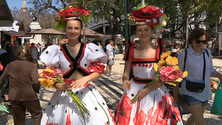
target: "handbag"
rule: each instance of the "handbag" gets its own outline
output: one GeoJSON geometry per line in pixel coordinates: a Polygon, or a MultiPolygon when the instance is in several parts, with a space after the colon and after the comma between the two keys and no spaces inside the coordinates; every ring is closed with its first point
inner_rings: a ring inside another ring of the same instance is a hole
{"type": "Polygon", "coordinates": [[[222,98],[221,100],[222,94],[222,83],[221,81],[218,87],[216,92],[215,97],[212,108],[211,109],[211,113],[213,114],[222,115],[222,98]]]}
{"type": "MultiPolygon", "coordinates": [[[[204,65],[203,74],[203,78],[202,82],[194,82],[186,79],[186,89],[189,91],[194,92],[198,92],[199,93],[203,91],[205,87],[205,81],[204,83],[205,79],[206,64],[205,55],[203,52],[204,65]]],[[[185,69],[185,64],[184,66],[184,71],[185,69]]]]}
{"type": "Polygon", "coordinates": [[[195,92],[202,92],[203,91],[205,87],[205,83],[203,82],[193,82],[189,80],[186,79],[186,87],[188,91],[195,92]]]}
{"type": "Polygon", "coordinates": [[[9,76],[8,75],[4,77],[1,85],[0,86],[0,93],[1,97],[3,95],[8,95],[9,87],[9,76]]]}

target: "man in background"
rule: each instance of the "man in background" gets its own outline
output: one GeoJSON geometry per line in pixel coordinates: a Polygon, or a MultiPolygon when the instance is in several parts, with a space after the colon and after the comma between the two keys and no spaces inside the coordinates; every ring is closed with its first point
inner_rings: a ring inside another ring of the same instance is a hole
{"type": "Polygon", "coordinates": [[[38,50],[34,43],[31,43],[31,51],[33,63],[35,63],[38,67],[38,59],[39,53],[38,55],[38,50]]]}
{"type": "Polygon", "coordinates": [[[108,40],[107,38],[106,43],[108,43],[110,44],[107,44],[106,49],[107,56],[108,58],[107,64],[106,75],[108,76],[113,75],[112,70],[112,66],[114,63],[114,51],[113,40],[109,39],[108,40]]]}

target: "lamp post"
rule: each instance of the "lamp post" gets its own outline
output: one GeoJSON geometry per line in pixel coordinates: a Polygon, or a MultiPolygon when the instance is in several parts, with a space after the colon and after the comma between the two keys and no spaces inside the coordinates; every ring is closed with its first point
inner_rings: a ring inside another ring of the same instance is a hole
{"type": "MultiPolygon", "coordinates": [[[[124,7],[125,21],[125,42],[128,41],[130,41],[130,33],[131,29],[129,24],[128,23],[127,19],[127,15],[129,12],[129,1],[128,0],[124,0],[124,7]]],[[[126,50],[129,48],[124,49],[126,50]]]]}

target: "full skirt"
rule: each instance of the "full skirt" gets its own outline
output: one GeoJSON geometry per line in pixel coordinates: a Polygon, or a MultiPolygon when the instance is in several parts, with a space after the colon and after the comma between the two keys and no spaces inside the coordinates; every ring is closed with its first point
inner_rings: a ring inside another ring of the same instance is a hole
{"type": "Polygon", "coordinates": [[[157,89],[152,91],[145,96],[142,100],[131,103],[131,100],[135,97],[139,90],[143,89],[143,87],[147,84],[138,84],[131,80],[131,87],[130,89],[125,91],[116,109],[114,118],[116,122],[117,125],[178,125],[176,124],[181,125],[183,124],[179,110],[176,106],[175,108],[175,103],[173,98],[167,90],[165,86],[163,85],[157,89]]]}
{"type": "Polygon", "coordinates": [[[90,86],[85,87],[80,91],[76,91],[72,90],[82,101],[85,105],[88,110],[89,110],[90,116],[88,117],[84,120],[78,108],[71,97],[69,95],[67,91],[59,91],[57,90],[52,97],[49,103],[41,120],[41,125],[115,125],[115,123],[109,108],[108,107],[105,101],[98,91],[97,91],[93,85],[88,85],[90,86]]]}

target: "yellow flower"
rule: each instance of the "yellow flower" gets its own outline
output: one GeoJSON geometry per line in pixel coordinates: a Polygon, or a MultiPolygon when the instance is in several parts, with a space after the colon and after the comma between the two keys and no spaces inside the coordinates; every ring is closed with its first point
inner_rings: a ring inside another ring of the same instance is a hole
{"type": "Polygon", "coordinates": [[[41,84],[45,87],[47,88],[51,88],[53,84],[54,84],[56,80],[54,79],[50,79],[40,78],[38,79],[41,84]]]}
{"type": "Polygon", "coordinates": [[[162,58],[160,61],[159,59],[158,66],[160,66],[160,67],[164,65],[165,62],[162,58]]]}
{"type": "Polygon", "coordinates": [[[188,72],[186,71],[184,71],[183,74],[183,78],[187,77],[188,76],[188,72]]]}
{"type": "Polygon", "coordinates": [[[44,74],[43,73],[39,73],[39,76],[42,77],[43,77],[44,74]]]}
{"type": "Polygon", "coordinates": [[[159,67],[157,63],[154,63],[154,71],[157,72],[159,71],[159,67]]]}
{"type": "Polygon", "coordinates": [[[45,69],[43,71],[50,73],[53,73],[55,71],[48,68],[45,69]]]}
{"type": "Polygon", "coordinates": [[[161,55],[161,59],[165,59],[167,57],[171,55],[171,51],[167,51],[161,55]]]}
{"type": "Polygon", "coordinates": [[[173,66],[178,65],[178,59],[175,57],[169,56],[166,58],[166,62],[168,66],[169,65],[173,66]]]}
{"type": "Polygon", "coordinates": [[[182,78],[178,78],[175,82],[182,82],[183,79],[182,78]]]}
{"type": "Polygon", "coordinates": [[[180,70],[180,67],[178,66],[174,66],[175,70],[180,70]]]}
{"type": "Polygon", "coordinates": [[[176,84],[171,82],[164,82],[166,83],[173,86],[176,86],[176,84]]]}
{"type": "Polygon", "coordinates": [[[61,12],[65,9],[63,9],[59,12],[61,12]]]}

